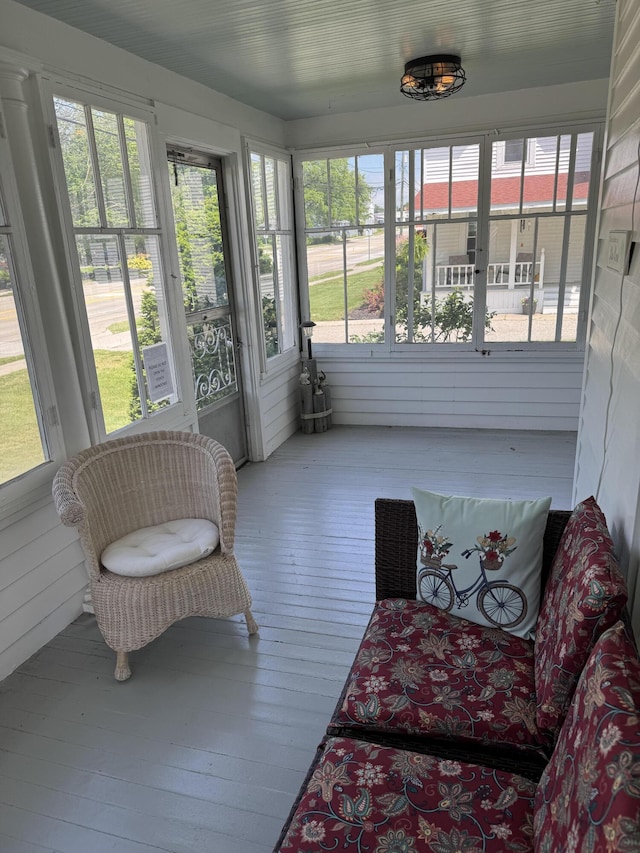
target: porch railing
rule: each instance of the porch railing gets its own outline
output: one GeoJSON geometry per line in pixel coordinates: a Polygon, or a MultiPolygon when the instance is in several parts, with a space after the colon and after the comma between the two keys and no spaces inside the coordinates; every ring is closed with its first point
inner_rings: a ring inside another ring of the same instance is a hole
{"type": "MultiPolygon", "coordinates": [[[[513,287],[517,284],[530,284],[535,273],[538,287],[543,286],[543,262],[537,262],[495,263],[488,264],[487,273],[487,286],[509,286],[513,287]]],[[[449,264],[435,266],[435,287],[463,287],[472,286],[475,282],[475,264],[449,264]]]]}

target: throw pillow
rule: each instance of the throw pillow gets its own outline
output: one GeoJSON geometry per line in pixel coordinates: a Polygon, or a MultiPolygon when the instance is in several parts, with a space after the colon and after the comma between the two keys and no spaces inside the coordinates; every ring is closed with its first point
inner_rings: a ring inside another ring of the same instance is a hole
{"type": "Polygon", "coordinates": [[[640,667],[634,645],[623,624],[619,622],[603,634],[595,645],[582,674],[551,759],[543,773],[536,794],[534,810],[534,834],[537,851],[638,851],[640,847],[640,667]]]}
{"type": "Polygon", "coordinates": [[[419,533],[417,560],[417,595],[420,600],[482,625],[504,629],[517,636],[530,638],[533,634],[539,609],[543,539],[551,498],[522,501],[514,501],[447,496],[412,488],[419,533]]]}
{"type": "Polygon", "coordinates": [[[604,515],[594,498],[590,497],[575,506],[564,531],[552,565],[539,615],[534,656],[535,681],[538,704],[536,713],[538,727],[547,733],[552,743],[563,721],[580,675],[597,638],[620,618],[627,600],[626,582],[618,565],[604,515]]]}

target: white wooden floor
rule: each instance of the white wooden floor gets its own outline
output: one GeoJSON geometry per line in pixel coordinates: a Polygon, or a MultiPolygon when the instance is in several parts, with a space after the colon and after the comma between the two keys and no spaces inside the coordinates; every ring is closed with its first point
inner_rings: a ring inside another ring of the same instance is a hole
{"type": "Polygon", "coordinates": [[[151,851],[205,851],[209,853],[269,853],[328,722],[373,604],[373,502],[376,496],[409,497],[411,484],[447,493],[528,499],[551,494],[554,508],[570,507],[575,434],[342,427],[320,435],[295,435],[265,463],[246,465],[239,473],[240,497],[236,550],[254,597],[254,613],[261,626],[259,637],[248,639],[243,620],[189,619],[175,626],[149,647],[132,655],[133,679],[121,685],[112,680],[113,654],[104,646],[91,615],[80,618],[0,685],[0,852],[5,853],[141,853],[151,851]]]}

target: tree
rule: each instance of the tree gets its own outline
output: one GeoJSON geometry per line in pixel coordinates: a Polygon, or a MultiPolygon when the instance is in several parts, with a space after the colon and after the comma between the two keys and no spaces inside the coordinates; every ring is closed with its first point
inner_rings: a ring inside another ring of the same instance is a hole
{"type": "Polygon", "coordinates": [[[358,224],[357,210],[360,222],[365,221],[370,205],[373,191],[361,174],[358,175],[357,193],[355,167],[345,158],[333,158],[329,160],[306,161],[303,165],[303,176],[306,224],[308,228],[314,228],[334,225],[339,222],[347,222],[354,225],[358,224]]]}
{"type": "Polygon", "coordinates": [[[189,313],[215,305],[226,304],[228,299],[217,183],[215,170],[180,165],[174,170],[175,179],[171,183],[177,245],[179,256],[185,310],[189,313]]]}
{"type": "MultiPolygon", "coordinates": [[[[162,342],[162,334],[160,326],[158,306],[154,290],[152,288],[143,290],[140,309],[140,320],[137,326],[138,339],[141,353],[144,347],[162,342]]],[[[142,412],[137,377],[133,355],[131,355],[131,369],[132,373],[130,390],[129,415],[131,422],[142,418],[142,412]]],[[[166,400],[156,404],[148,401],[148,411],[154,411],[166,404],[166,400]]]]}

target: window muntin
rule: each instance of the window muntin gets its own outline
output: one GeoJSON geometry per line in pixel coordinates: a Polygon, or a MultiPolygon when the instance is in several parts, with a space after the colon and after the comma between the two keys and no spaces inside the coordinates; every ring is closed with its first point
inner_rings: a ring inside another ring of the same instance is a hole
{"type": "Polygon", "coordinates": [[[302,165],[303,196],[304,200],[306,262],[309,286],[310,319],[315,322],[314,342],[349,343],[384,343],[384,154],[367,154],[353,157],[341,157],[304,161],[302,165]]]}
{"type": "Polygon", "coordinates": [[[296,280],[294,226],[290,187],[291,183],[289,159],[251,149],[249,156],[253,209],[253,220],[263,335],[264,352],[267,360],[294,347],[297,339],[295,304],[296,280]]]}
{"type": "Polygon", "coordinates": [[[161,253],[161,232],[159,228],[152,173],[148,125],[142,120],[61,97],[54,97],[54,106],[75,238],[83,297],[105,431],[109,434],[176,402],[175,370],[169,336],[169,318],[161,253]],[[171,377],[169,395],[162,400],[151,401],[144,365],[146,347],[163,342],[167,347],[167,370],[171,377]]]}

